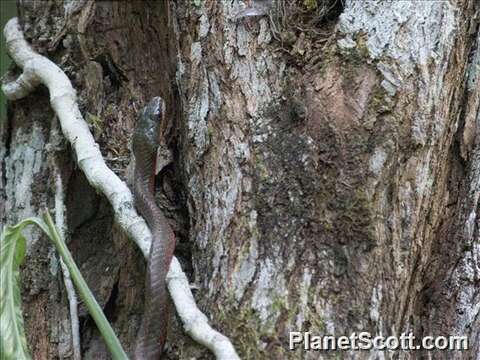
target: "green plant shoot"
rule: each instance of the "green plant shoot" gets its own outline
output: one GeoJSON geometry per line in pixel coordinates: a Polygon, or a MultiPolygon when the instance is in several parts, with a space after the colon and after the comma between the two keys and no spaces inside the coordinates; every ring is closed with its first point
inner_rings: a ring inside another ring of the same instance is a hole
{"type": "Polygon", "coordinates": [[[79,294],[96,324],[114,360],[123,360],[128,358],[104,314],[87,285],[62,238],[59,234],[48,211],[45,211],[43,219],[35,218],[29,218],[14,226],[6,226],[1,233],[0,242],[0,339],[0,360],[18,360],[31,359],[26,342],[21,304],[19,268],[25,256],[26,246],[26,241],[22,233],[23,228],[28,225],[37,225],[50,239],[59,253],[68,269],[79,294]]]}

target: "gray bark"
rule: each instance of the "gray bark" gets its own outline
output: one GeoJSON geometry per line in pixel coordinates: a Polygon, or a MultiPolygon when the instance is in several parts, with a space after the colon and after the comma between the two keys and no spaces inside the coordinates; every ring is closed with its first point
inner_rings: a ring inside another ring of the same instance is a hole
{"type": "MultiPolygon", "coordinates": [[[[159,202],[170,217],[179,241],[178,253],[197,288],[196,300],[218,329],[231,338],[243,359],[312,358],[445,358],[476,359],[480,351],[480,254],[479,211],[480,178],[479,105],[480,101],[478,4],[473,0],[452,2],[414,1],[378,2],[345,1],[317,20],[305,3],[272,2],[270,15],[244,18],[238,16],[247,5],[243,1],[103,2],[19,1],[20,19],[32,45],[60,65],[74,82],[84,114],[91,113],[92,128],[111,167],[123,177],[130,157],[129,140],[137,111],[151,96],[160,95],[167,101],[170,117],[162,132],[174,155],[174,162],[158,175],[159,202]],[[342,335],[362,331],[389,336],[411,331],[418,337],[429,335],[469,335],[470,351],[452,353],[388,352],[312,353],[288,350],[288,331],[310,331],[315,334],[342,335]]],[[[142,313],[144,263],[139,251],[115,228],[108,204],[88,186],[65,145],[48,144],[54,118],[44,89],[10,106],[9,126],[3,128],[0,155],[4,209],[0,222],[13,223],[52,204],[50,156],[64,159],[71,250],[126,347],[131,350],[142,313]]],[[[68,309],[54,250],[35,232],[30,232],[27,264],[23,272],[23,297],[29,343],[35,358],[69,358],[68,309]]],[[[173,314],[166,355],[171,359],[212,358],[184,335],[173,314]]],[[[106,351],[84,309],[81,316],[85,358],[106,358],[106,351]]]]}

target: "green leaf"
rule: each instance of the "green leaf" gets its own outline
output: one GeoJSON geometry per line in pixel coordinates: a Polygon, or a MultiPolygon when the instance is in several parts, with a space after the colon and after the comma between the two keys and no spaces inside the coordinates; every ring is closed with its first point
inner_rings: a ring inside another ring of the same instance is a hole
{"type": "Polygon", "coordinates": [[[1,273],[0,288],[0,360],[19,360],[30,359],[26,342],[21,306],[19,268],[25,256],[26,246],[26,241],[21,232],[26,225],[37,225],[50,239],[61,256],[69,271],[76,288],[95,322],[114,360],[129,360],[102,310],[88,287],[58,231],[48,211],[44,214],[44,220],[37,218],[28,218],[14,226],[8,226],[2,231],[0,241],[0,269],[1,273]]]}
{"type": "Polygon", "coordinates": [[[24,329],[24,325],[21,307],[19,268],[25,256],[26,241],[21,232],[24,225],[15,227],[7,226],[0,236],[0,339],[0,359],[3,360],[17,359],[21,360],[30,358],[28,351],[24,329]]]}

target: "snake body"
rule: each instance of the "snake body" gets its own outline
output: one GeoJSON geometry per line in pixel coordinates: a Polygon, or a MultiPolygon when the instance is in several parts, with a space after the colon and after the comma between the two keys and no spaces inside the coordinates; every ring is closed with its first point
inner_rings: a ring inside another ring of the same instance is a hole
{"type": "Polygon", "coordinates": [[[165,116],[165,108],[164,101],[159,97],[154,97],[140,113],[133,135],[133,151],[135,159],[134,180],[134,193],[135,205],[140,213],[145,219],[152,233],[152,244],[148,261],[145,304],[145,312],[136,342],[135,355],[136,360],[155,360],[160,358],[165,344],[168,315],[168,299],[165,280],[172,257],[175,245],[175,239],[174,234],[167,220],[155,202],[154,193],[154,180],[157,148],[159,144],[159,131],[161,122],[165,116]]]}

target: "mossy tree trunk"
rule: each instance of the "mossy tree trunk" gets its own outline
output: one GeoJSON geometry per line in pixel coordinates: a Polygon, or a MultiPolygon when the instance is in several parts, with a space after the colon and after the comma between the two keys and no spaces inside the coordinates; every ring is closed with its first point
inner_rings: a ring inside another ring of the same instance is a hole
{"type": "MultiPolygon", "coordinates": [[[[475,358],[480,350],[480,243],[478,201],[480,192],[479,89],[478,80],[480,57],[477,1],[437,2],[331,2],[261,2],[270,16],[243,17],[244,1],[200,1],[64,2],[51,0],[20,2],[19,15],[27,38],[38,51],[58,63],[74,83],[81,106],[109,164],[124,178],[130,157],[129,141],[137,110],[154,94],[166,98],[170,116],[162,131],[175,160],[158,175],[159,202],[169,215],[179,240],[178,253],[196,288],[196,300],[218,329],[230,337],[243,358],[367,358],[381,353],[322,354],[288,351],[288,331],[341,335],[361,331],[390,336],[412,331],[416,335],[468,335],[470,340],[470,352],[452,354],[452,358],[475,358]]],[[[57,126],[44,88],[24,100],[10,104],[8,125],[2,133],[1,164],[5,209],[0,221],[12,223],[53,204],[50,156],[61,160],[66,184],[70,247],[127,349],[131,349],[142,314],[144,263],[138,250],[115,228],[107,202],[86,184],[66,144],[47,144],[57,126]]],[[[28,338],[34,358],[69,358],[68,309],[55,253],[36,232],[30,234],[28,258],[23,274],[23,295],[28,338]]],[[[169,358],[212,357],[188,339],[173,316],[168,343],[169,358]]],[[[106,358],[106,351],[84,309],[81,313],[84,358],[106,358]]],[[[416,358],[417,354],[404,352],[399,358],[416,358]]]]}

